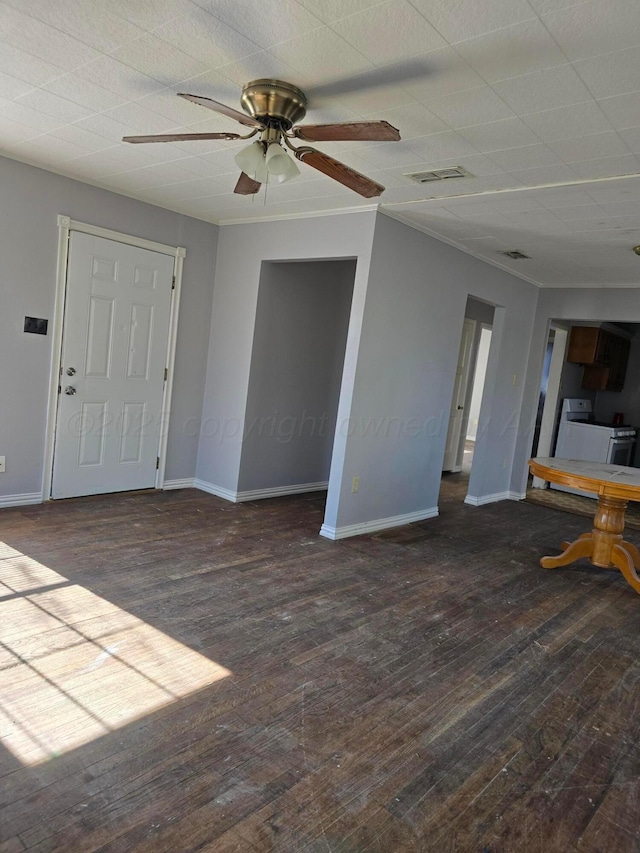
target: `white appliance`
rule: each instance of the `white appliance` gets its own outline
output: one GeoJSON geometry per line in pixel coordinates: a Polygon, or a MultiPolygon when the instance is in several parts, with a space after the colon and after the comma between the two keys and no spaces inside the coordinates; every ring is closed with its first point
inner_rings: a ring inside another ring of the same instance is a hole
{"type": "MultiPolygon", "coordinates": [[[[626,466],[630,465],[636,438],[636,428],[624,425],[618,426],[593,421],[591,401],[587,399],[567,398],[563,400],[555,457],[613,464],[626,466]]],[[[582,491],[551,483],[551,488],[595,498],[595,494],[582,491]]]]}

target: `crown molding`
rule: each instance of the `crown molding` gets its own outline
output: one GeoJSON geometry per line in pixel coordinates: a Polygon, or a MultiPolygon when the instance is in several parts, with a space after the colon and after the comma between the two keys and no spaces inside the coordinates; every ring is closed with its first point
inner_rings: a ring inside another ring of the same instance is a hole
{"type": "Polygon", "coordinates": [[[252,217],[248,218],[220,220],[217,224],[221,227],[232,225],[249,224],[253,224],[265,222],[284,221],[305,218],[321,218],[326,216],[330,216],[377,211],[381,208],[378,203],[371,205],[365,205],[353,207],[341,208],[318,211],[312,211],[252,217]]]}

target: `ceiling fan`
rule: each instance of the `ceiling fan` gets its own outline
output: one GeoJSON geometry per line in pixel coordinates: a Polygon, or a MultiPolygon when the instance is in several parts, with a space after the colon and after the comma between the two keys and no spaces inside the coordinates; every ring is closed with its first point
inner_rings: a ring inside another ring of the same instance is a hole
{"type": "Polygon", "coordinates": [[[245,113],[240,112],[210,98],[182,93],[178,96],[233,119],[252,130],[246,135],[227,132],[183,134],[170,134],[123,137],[123,141],[131,143],[145,143],[200,140],[245,140],[259,134],[259,139],[240,151],[235,159],[242,171],[234,190],[237,194],[248,195],[257,193],[262,184],[270,180],[280,183],[296,176],[300,171],[283,146],[292,151],[296,159],[316,169],[366,198],[377,197],[384,191],[384,187],[330,156],[308,146],[293,147],[291,140],[320,142],[335,141],[396,141],[400,139],[399,131],[386,121],[373,121],[300,125],[296,124],[306,115],[307,97],[297,86],[283,81],[271,79],[259,79],[248,83],[242,88],[241,103],[245,113]]]}

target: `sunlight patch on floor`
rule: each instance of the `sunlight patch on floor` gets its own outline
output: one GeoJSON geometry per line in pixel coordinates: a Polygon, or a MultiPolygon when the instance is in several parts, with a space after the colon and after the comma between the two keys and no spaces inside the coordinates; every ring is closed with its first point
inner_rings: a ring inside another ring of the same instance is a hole
{"type": "Polygon", "coordinates": [[[89,742],[230,675],[230,671],[85,588],[0,541],[0,742],[24,764],[35,765],[89,742]]]}

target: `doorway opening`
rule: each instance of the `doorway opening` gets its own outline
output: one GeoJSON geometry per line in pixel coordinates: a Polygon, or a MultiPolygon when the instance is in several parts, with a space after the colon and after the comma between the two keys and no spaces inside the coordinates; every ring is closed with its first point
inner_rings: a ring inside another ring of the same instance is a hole
{"type": "Polygon", "coordinates": [[[448,486],[455,484],[461,500],[465,498],[480,426],[480,413],[486,378],[494,316],[494,306],[470,296],[467,300],[460,345],[443,463],[443,473],[448,486]],[[455,480],[450,475],[456,475],[455,480]]]}
{"type": "MultiPolygon", "coordinates": [[[[554,451],[563,383],[563,375],[567,366],[565,359],[569,333],[566,326],[551,322],[549,329],[540,383],[539,399],[531,454],[532,458],[538,456],[544,457],[552,456],[554,451]]],[[[564,381],[567,387],[577,381],[578,372],[571,365],[572,377],[567,374],[564,381]]],[[[531,484],[534,488],[546,488],[548,484],[539,478],[533,477],[531,484]]]]}
{"type": "MultiPolygon", "coordinates": [[[[636,366],[640,361],[640,325],[624,321],[615,322],[551,319],[541,378],[538,410],[531,452],[531,457],[553,457],[556,453],[556,445],[562,413],[563,401],[568,399],[583,400],[588,405],[589,419],[603,428],[615,427],[617,422],[635,429],[640,423],[640,407],[638,403],[637,372],[636,366]],[[587,353],[578,361],[570,341],[578,339],[583,330],[596,333],[594,337],[609,346],[602,346],[592,361],[587,353]],[[612,340],[616,343],[622,341],[622,349],[613,347],[612,340]],[[614,362],[616,358],[618,373],[614,374],[614,362]],[[574,338],[571,333],[574,329],[579,333],[574,338]],[[602,358],[602,368],[595,360],[602,358]],[[625,354],[623,367],[620,352],[625,354]]],[[[562,449],[562,454],[577,458],[586,458],[580,448],[570,444],[562,449]]],[[[530,484],[535,489],[547,489],[548,483],[537,477],[533,477],[530,484]]],[[[638,466],[640,462],[637,452],[635,457],[631,456],[629,465],[638,466]]],[[[591,461],[609,461],[595,458],[591,461]]]]}
{"type": "Polygon", "coordinates": [[[462,464],[462,471],[469,475],[471,470],[477,436],[482,398],[486,376],[489,353],[492,335],[492,327],[486,323],[480,323],[480,335],[477,350],[475,368],[472,382],[471,397],[469,402],[467,423],[462,464]]]}

